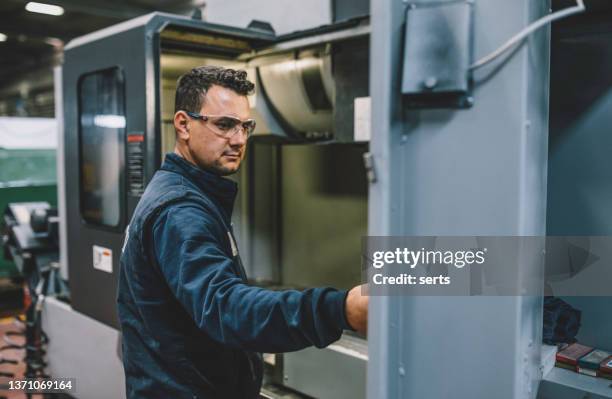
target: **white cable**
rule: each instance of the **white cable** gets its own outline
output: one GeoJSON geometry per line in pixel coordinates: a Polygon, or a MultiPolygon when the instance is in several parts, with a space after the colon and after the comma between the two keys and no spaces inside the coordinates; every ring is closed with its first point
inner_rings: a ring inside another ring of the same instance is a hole
{"type": "Polygon", "coordinates": [[[584,4],[584,0],[576,0],[577,5],[553,13],[538,20],[531,24],[511,38],[503,45],[488,55],[482,58],[471,65],[469,69],[477,69],[491,62],[503,54],[538,29],[557,20],[579,13],[583,12],[587,9],[584,4]]]}

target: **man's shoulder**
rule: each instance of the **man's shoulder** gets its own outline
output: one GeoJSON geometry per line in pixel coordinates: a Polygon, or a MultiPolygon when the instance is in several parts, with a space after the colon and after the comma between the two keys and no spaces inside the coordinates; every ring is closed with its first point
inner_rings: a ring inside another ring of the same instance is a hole
{"type": "Polygon", "coordinates": [[[183,182],[181,176],[170,172],[162,171],[157,171],[147,186],[146,189],[140,199],[136,211],[137,214],[150,212],[166,203],[171,202],[186,196],[187,188],[183,182]]]}
{"type": "Polygon", "coordinates": [[[215,226],[223,224],[217,211],[211,201],[198,190],[191,187],[188,180],[179,174],[159,169],[154,176],[140,199],[133,216],[134,228],[147,230],[159,224],[187,224],[197,222],[201,225],[215,226]]]}
{"type": "Polygon", "coordinates": [[[191,216],[195,218],[207,217],[214,218],[215,214],[213,207],[210,201],[203,193],[192,186],[189,181],[179,174],[163,170],[159,170],[154,176],[144,193],[139,203],[139,208],[141,203],[145,209],[140,210],[147,213],[166,214],[170,212],[176,217],[185,218],[191,216]]]}
{"type": "Polygon", "coordinates": [[[206,205],[186,197],[178,201],[171,202],[160,208],[151,216],[149,225],[154,237],[163,241],[170,240],[183,242],[191,240],[194,241],[218,241],[219,237],[223,237],[225,233],[224,227],[215,213],[206,205]]]}
{"type": "Polygon", "coordinates": [[[153,200],[167,196],[173,197],[180,196],[186,197],[197,200],[202,199],[206,200],[208,202],[207,196],[192,182],[181,174],[161,169],[157,171],[148,185],[142,197],[143,199],[153,200]]]}
{"type": "Polygon", "coordinates": [[[195,188],[191,182],[180,174],[171,171],[163,170],[158,170],[148,185],[140,200],[140,203],[147,204],[149,208],[156,208],[170,202],[174,202],[178,200],[192,201],[206,201],[206,198],[195,188]]]}
{"type": "Polygon", "coordinates": [[[150,195],[156,191],[166,191],[183,187],[187,187],[186,186],[183,176],[177,173],[161,169],[156,171],[148,185],[143,196],[148,194],[150,195]]]}

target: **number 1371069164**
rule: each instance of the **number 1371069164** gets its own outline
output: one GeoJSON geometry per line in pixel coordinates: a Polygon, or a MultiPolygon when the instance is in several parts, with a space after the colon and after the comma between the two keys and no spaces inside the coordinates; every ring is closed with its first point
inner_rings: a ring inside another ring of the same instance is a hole
{"type": "Polygon", "coordinates": [[[75,383],[75,379],[71,378],[53,378],[51,379],[22,379],[10,380],[0,388],[10,391],[21,391],[27,393],[51,393],[74,392],[76,384],[75,383]]]}

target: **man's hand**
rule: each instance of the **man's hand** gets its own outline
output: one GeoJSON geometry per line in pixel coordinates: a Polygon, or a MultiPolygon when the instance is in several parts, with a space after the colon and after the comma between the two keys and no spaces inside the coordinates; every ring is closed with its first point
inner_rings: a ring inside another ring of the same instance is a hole
{"type": "Polygon", "coordinates": [[[362,289],[364,292],[367,288],[366,284],[359,286],[355,286],[348,292],[345,304],[345,310],[346,318],[350,326],[359,333],[367,334],[368,310],[369,297],[365,295],[362,295],[362,289]]]}

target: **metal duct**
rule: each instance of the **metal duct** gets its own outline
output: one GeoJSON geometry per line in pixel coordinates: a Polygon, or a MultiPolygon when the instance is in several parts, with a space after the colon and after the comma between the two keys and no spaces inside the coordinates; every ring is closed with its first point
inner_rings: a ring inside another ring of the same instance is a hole
{"type": "Polygon", "coordinates": [[[317,138],[330,137],[333,132],[333,114],[335,91],[331,66],[331,58],[329,54],[318,55],[312,52],[297,58],[277,57],[258,67],[259,74],[263,88],[268,99],[276,111],[293,130],[303,134],[310,138],[317,138]]]}

